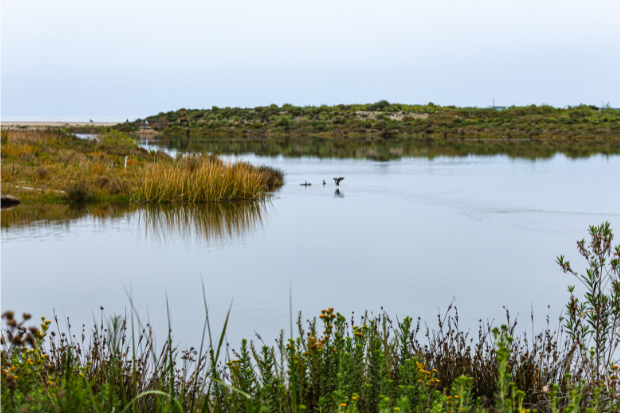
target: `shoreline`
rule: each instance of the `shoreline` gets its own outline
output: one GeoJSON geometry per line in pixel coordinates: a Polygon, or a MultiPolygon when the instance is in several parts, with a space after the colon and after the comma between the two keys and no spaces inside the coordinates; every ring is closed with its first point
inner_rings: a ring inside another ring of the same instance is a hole
{"type": "Polygon", "coordinates": [[[111,127],[119,124],[123,122],[89,122],[67,121],[66,122],[60,121],[2,121],[0,124],[4,129],[4,127],[11,128],[17,128],[25,126],[29,128],[52,127],[73,127],[88,126],[107,127],[111,127]]]}

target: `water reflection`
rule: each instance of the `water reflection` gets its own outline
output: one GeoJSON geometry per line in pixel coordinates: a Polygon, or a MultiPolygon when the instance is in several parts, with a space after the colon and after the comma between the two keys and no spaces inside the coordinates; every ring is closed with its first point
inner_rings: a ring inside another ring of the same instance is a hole
{"type": "Polygon", "coordinates": [[[421,157],[430,159],[441,156],[459,157],[473,155],[507,155],[513,158],[535,159],[540,158],[550,158],[557,154],[563,154],[569,158],[581,158],[599,154],[607,155],[620,154],[620,142],[610,141],[578,141],[494,140],[454,140],[428,141],[405,137],[387,140],[370,140],[336,139],[315,137],[282,139],[235,139],[198,135],[193,135],[189,138],[183,135],[168,135],[157,139],[143,140],[142,144],[151,149],[163,149],[170,153],[203,151],[228,155],[252,153],[259,156],[267,156],[300,157],[369,159],[383,161],[400,159],[404,157],[421,157]]]}
{"type": "Polygon", "coordinates": [[[1,226],[3,230],[11,229],[11,231],[28,228],[33,226],[40,227],[69,226],[78,220],[89,217],[96,221],[112,220],[122,218],[132,211],[132,207],[128,205],[106,204],[100,204],[81,206],[77,206],[62,204],[40,204],[26,205],[22,204],[11,208],[2,208],[1,215],[1,226]]]}
{"type": "Polygon", "coordinates": [[[3,208],[1,214],[1,223],[3,236],[16,237],[25,231],[47,229],[69,229],[72,225],[89,221],[95,224],[104,225],[110,223],[131,223],[138,233],[144,235],[146,239],[160,243],[166,243],[174,239],[182,239],[186,241],[214,244],[223,241],[235,241],[263,227],[263,222],[271,205],[266,202],[249,201],[198,205],[161,205],[97,204],[78,207],[70,205],[54,204],[21,205],[11,208],[3,208]]]}
{"type": "Polygon", "coordinates": [[[179,237],[187,241],[193,241],[215,243],[225,240],[235,241],[241,239],[247,234],[263,227],[263,219],[267,212],[268,203],[262,202],[233,202],[201,205],[147,206],[137,210],[135,215],[146,236],[154,240],[165,243],[179,237]]]}

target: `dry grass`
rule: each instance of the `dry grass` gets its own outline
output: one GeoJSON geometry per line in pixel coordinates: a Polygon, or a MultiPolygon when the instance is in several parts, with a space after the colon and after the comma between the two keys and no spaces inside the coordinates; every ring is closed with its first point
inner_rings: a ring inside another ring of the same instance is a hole
{"type": "Polygon", "coordinates": [[[100,161],[96,161],[90,165],[90,168],[92,173],[100,175],[108,171],[108,165],[105,163],[100,161]]]}

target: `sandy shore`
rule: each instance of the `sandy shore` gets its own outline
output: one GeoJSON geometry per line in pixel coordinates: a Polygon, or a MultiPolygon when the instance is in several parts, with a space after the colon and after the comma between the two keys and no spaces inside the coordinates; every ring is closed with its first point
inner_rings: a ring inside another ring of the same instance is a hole
{"type": "Polygon", "coordinates": [[[118,124],[120,122],[62,122],[30,121],[32,122],[24,121],[12,121],[4,122],[0,122],[2,127],[10,128],[14,128],[20,126],[26,126],[29,128],[54,127],[84,126],[113,126],[118,124]]]}

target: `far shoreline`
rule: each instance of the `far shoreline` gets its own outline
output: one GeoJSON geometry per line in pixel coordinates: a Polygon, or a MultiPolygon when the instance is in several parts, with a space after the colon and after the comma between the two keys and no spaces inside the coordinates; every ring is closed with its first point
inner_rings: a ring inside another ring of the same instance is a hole
{"type": "Polygon", "coordinates": [[[0,123],[2,127],[15,128],[22,126],[32,127],[36,128],[41,127],[73,127],[88,126],[107,127],[111,127],[119,124],[123,122],[100,122],[58,121],[1,121],[0,123]]]}

